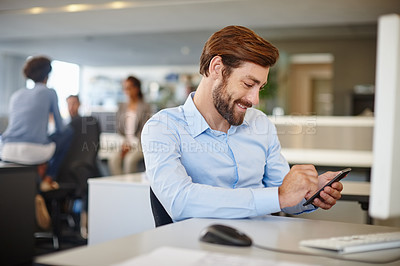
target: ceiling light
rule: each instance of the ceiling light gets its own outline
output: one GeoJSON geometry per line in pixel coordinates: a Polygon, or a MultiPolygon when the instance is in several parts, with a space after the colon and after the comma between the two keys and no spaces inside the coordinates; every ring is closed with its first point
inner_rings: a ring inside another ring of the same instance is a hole
{"type": "Polygon", "coordinates": [[[68,12],[79,12],[91,9],[92,8],[88,5],[82,4],[71,4],[73,5],[69,5],[65,6],[65,10],[68,12]]]}
{"type": "Polygon", "coordinates": [[[39,14],[44,12],[45,10],[44,8],[40,7],[34,7],[29,9],[28,8],[28,13],[33,14],[39,14]]]}
{"type": "Polygon", "coordinates": [[[132,5],[132,3],[120,1],[114,1],[116,2],[111,2],[108,4],[109,8],[114,9],[121,9],[126,8],[132,5]]]}

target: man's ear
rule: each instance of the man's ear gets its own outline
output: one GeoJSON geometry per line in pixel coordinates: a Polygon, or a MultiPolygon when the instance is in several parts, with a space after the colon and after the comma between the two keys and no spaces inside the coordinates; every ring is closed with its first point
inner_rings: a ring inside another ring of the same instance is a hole
{"type": "Polygon", "coordinates": [[[216,79],[220,78],[222,75],[222,71],[224,66],[223,65],[222,58],[219,56],[214,56],[210,62],[209,68],[209,72],[210,76],[216,79]]]}

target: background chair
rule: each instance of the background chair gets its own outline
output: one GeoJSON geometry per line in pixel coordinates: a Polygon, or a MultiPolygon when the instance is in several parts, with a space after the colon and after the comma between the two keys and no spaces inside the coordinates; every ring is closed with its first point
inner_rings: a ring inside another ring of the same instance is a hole
{"type": "MultiPolygon", "coordinates": [[[[97,119],[91,116],[74,118],[70,123],[71,126],[74,130],[74,137],[72,141],[71,146],[60,168],[57,179],[61,186],[67,184],[76,186],[73,195],[75,202],[78,198],[82,202],[81,211],[74,211],[79,213],[83,212],[87,212],[88,200],[88,178],[98,177],[101,176],[98,166],[98,160],[97,155],[100,148],[100,136],[101,128],[97,119]]],[[[80,218],[75,217],[74,221],[79,225],[80,218]]],[[[72,207],[73,203],[69,205],[72,207]]]]}
{"type": "MultiPolygon", "coordinates": [[[[87,211],[88,189],[87,179],[100,176],[99,170],[97,166],[97,154],[100,147],[100,126],[96,118],[89,116],[87,117],[78,117],[73,119],[70,124],[74,131],[74,136],[69,149],[60,167],[58,175],[56,179],[60,186],[60,189],[50,191],[42,193],[48,207],[52,221],[52,231],[50,235],[53,239],[53,245],[54,249],[60,249],[59,243],[61,236],[61,223],[63,218],[67,219],[69,225],[76,229],[78,224],[80,224],[80,213],[74,215],[73,208],[74,204],[77,200],[81,200],[82,204],[80,211],[87,211]]],[[[34,235],[38,238],[45,237],[49,237],[49,234],[37,233],[34,235]]]]}
{"type": "Polygon", "coordinates": [[[58,250],[60,249],[60,242],[62,237],[61,234],[61,227],[62,203],[73,194],[74,189],[75,191],[75,186],[67,184],[62,184],[59,189],[40,193],[43,197],[45,201],[51,217],[51,232],[34,232],[35,239],[48,238],[52,239],[53,249],[58,250]]]}
{"type": "Polygon", "coordinates": [[[173,222],[171,218],[167,212],[154,193],[151,187],[150,188],[150,199],[152,211],[155,223],[156,228],[157,227],[169,224],[173,222]]]}
{"type": "Polygon", "coordinates": [[[71,146],[63,162],[60,167],[59,173],[57,179],[59,183],[74,183],[77,187],[77,195],[85,194],[88,188],[87,179],[91,177],[99,176],[100,172],[97,166],[97,155],[100,148],[100,126],[98,120],[91,116],[86,117],[79,117],[72,120],[70,124],[74,131],[74,137],[72,141],[71,146]]]}
{"type": "Polygon", "coordinates": [[[100,148],[100,126],[98,120],[92,116],[82,117],[74,118],[69,125],[74,129],[74,136],[69,150],[61,165],[57,179],[58,183],[70,183],[76,185],[76,194],[79,196],[87,194],[88,186],[87,179],[91,177],[99,176],[100,174],[97,164],[98,163],[97,155],[100,148]]]}

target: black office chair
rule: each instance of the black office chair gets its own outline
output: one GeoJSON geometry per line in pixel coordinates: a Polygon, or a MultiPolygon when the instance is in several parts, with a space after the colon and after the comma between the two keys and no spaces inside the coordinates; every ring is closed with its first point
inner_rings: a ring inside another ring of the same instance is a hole
{"type": "Polygon", "coordinates": [[[154,193],[151,187],[150,188],[150,199],[152,211],[155,223],[156,228],[157,227],[169,224],[173,222],[171,218],[167,212],[154,193]]]}
{"type": "Polygon", "coordinates": [[[41,193],[44,198],[49,209],[52,222],[52,231],[50,235],[40,232],[35,234],[36,238],[49,237],[53,238],[53,246],[56,250],[60,248],[61,230],[61,220],[66,217],[70,224],[77,229],[79,218],[73,218],[72,213],[73,202],[78,199],[82,199],[83,208],[87,208],[88,185],[87,182],[88,178],[96,177],[100,176],[100,172],[97,166],[97,154],[100,147],[100,127],[96,118],[90,116],[84,117],[74,118],[70,124],[74,130],[74,136],[69,149],[61,165],[56,179],[60,186],[60,189],[50,191],[41,193]],[[70,206],[63,209],[63,206],[70,206]]]}
{"type": "Polygon", "coordinates": [[[52,239],[53,245],[54,250],[60,250],[60,243],[62,239],[61,233],[61,229],[62,203],[68,198],[72,196],[76,186],[69,184],[62,184],[59,189],[55,190],[51,190],[46,192],[40,192],[44,199],[48,208],[51,218],[51,232],[35,232],[33,236],[37,239],[46,238],[52,239]]]}
{"type": "Polygon", "coordinates": [[[79,117],[72,120],[70,124],[74,130],[74,137],[72,141],[71,146],[60,168],[57,180],[60,184],[68,184],[75,185],[75,190],[73,196],[77,199],[81,199],[84,211],[87,209],[88,186],[87,179],[100,176],[100,171],[98,167],[98,160],[97,156],[100,146],[100,125],[97,119],[91,116],[86,117],[79,117]]]}
{"type": "Polygon", "coordinates": [[[72,183],[77,185],[77,194],[81,195],[86,192],[88,187],[87,183],[87,179],[91,177],[99,176],[100,172],[97,166],[97,156],[100,146],[100,126],[98,120],[91,116],[83,117],[74,118],[69,125],[74,129],[74,136],[69,150],[60,167],[57,179],[59,183],[72,183]]]}

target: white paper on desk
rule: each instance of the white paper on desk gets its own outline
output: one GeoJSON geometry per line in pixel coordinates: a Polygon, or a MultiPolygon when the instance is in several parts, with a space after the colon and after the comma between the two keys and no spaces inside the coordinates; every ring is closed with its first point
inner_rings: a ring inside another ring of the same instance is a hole
{"type": "Polygon", "coordinates": [[[173,247],[161,247],[149,253],[131,259],[118,264],[114,264],[114,266],[157,266],[161,265],[166,266],[213,266],[217,265],[238,266],[244,265],[249,266],[305,266],[305,264],[294,263],[290,262],[278,261],[234,255],[220,253],[186,249],[173,247]]]}

